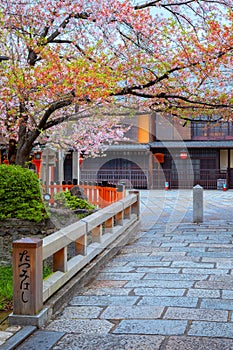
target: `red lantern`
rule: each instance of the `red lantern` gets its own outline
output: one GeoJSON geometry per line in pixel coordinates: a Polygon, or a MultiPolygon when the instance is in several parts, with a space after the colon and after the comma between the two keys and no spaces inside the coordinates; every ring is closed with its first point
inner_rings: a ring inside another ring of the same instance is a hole
{"type": "Polygon", "coordinates": [[[180,154],[180,158],[183,160],[187,159],[188,155],[187,151],[181,151],[180,154]]]}
{"type": "Polygon", "coordinates": [[[79,165],[82,166],[83,159],[81,155],[79,158],[79,165]]]}
{"type": "Polygon", "coordinates": [[[34,164],[36,168],[36,171],[39,178],[40,176],[41,165],[42,159],[42,152],[40,151],[35,151],[33,157],[32,164],[34,164]]]}
{"type": "Polygon", "coordinates": [[[154,156],[155,161],[162,164],[163,162],[164,164],[164,154],[160,153],[155,153],[154,156]]]}

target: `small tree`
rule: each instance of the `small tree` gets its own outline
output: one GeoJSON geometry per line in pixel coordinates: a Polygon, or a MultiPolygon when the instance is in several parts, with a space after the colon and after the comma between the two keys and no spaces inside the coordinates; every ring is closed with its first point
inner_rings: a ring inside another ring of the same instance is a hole
{"type": "Polygon", "coordinates": [[[25,220],[29,220],[38,222],[47,217],[44,205],[42,200],[39,181],[35,173],[25,168],[18,166],[14,166],[0,165],[0,220],[4,220],[10,218],[16,218],[25,220]]]}

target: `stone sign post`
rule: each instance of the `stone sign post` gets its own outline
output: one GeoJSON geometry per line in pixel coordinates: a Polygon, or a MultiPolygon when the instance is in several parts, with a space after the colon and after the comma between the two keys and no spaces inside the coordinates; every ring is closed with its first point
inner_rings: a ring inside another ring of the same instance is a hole
{"type": "Polygon", "coordinates": [[[203,189],[200,185],[196,185],[193,189],[193,222],[196,223],[202,223],[203,221],[203,189]]]}

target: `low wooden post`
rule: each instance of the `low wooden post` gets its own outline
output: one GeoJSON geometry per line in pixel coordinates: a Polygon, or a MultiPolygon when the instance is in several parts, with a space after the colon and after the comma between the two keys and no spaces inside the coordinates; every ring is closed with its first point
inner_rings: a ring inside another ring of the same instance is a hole
{"type": "Polygon", "coordinates": [[[139,219],[140,213],[140,200],[139,191],[133,190],[132,190],[128,192],[130,193],[128,194],[136,194],[137,196],[137,200],[131,207],[131,212],[132,214],[136,214],[139,219]]]}
{"type": "Polygon", "coordinates": [[[42,240],[37,238],[24,238],[13,242],[13,314],[18,315],[36,315],[42,310],[43,304],[43,278],[42,247],[42,240]]]}

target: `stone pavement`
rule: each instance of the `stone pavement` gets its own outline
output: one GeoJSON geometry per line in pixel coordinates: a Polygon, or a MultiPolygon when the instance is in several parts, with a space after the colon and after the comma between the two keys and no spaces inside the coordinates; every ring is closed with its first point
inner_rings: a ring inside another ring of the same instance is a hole
{"type": "Polygon", "coordinates": [[[141,230],[126,246],[121,248],[120,253],[103,267],[96,276],[95,280],[76,292],[67,306],[42,330],[38,330],[17,349],[22,350],[46,349],[60,350],[64,349],[97,350],[126,350],[130,349],[145,350],[233,350],[233,199],[233,191],[204,191],[204,222],[198,225],[192,223],[192,191],[178,191],[141,191],[141,230]]]}

